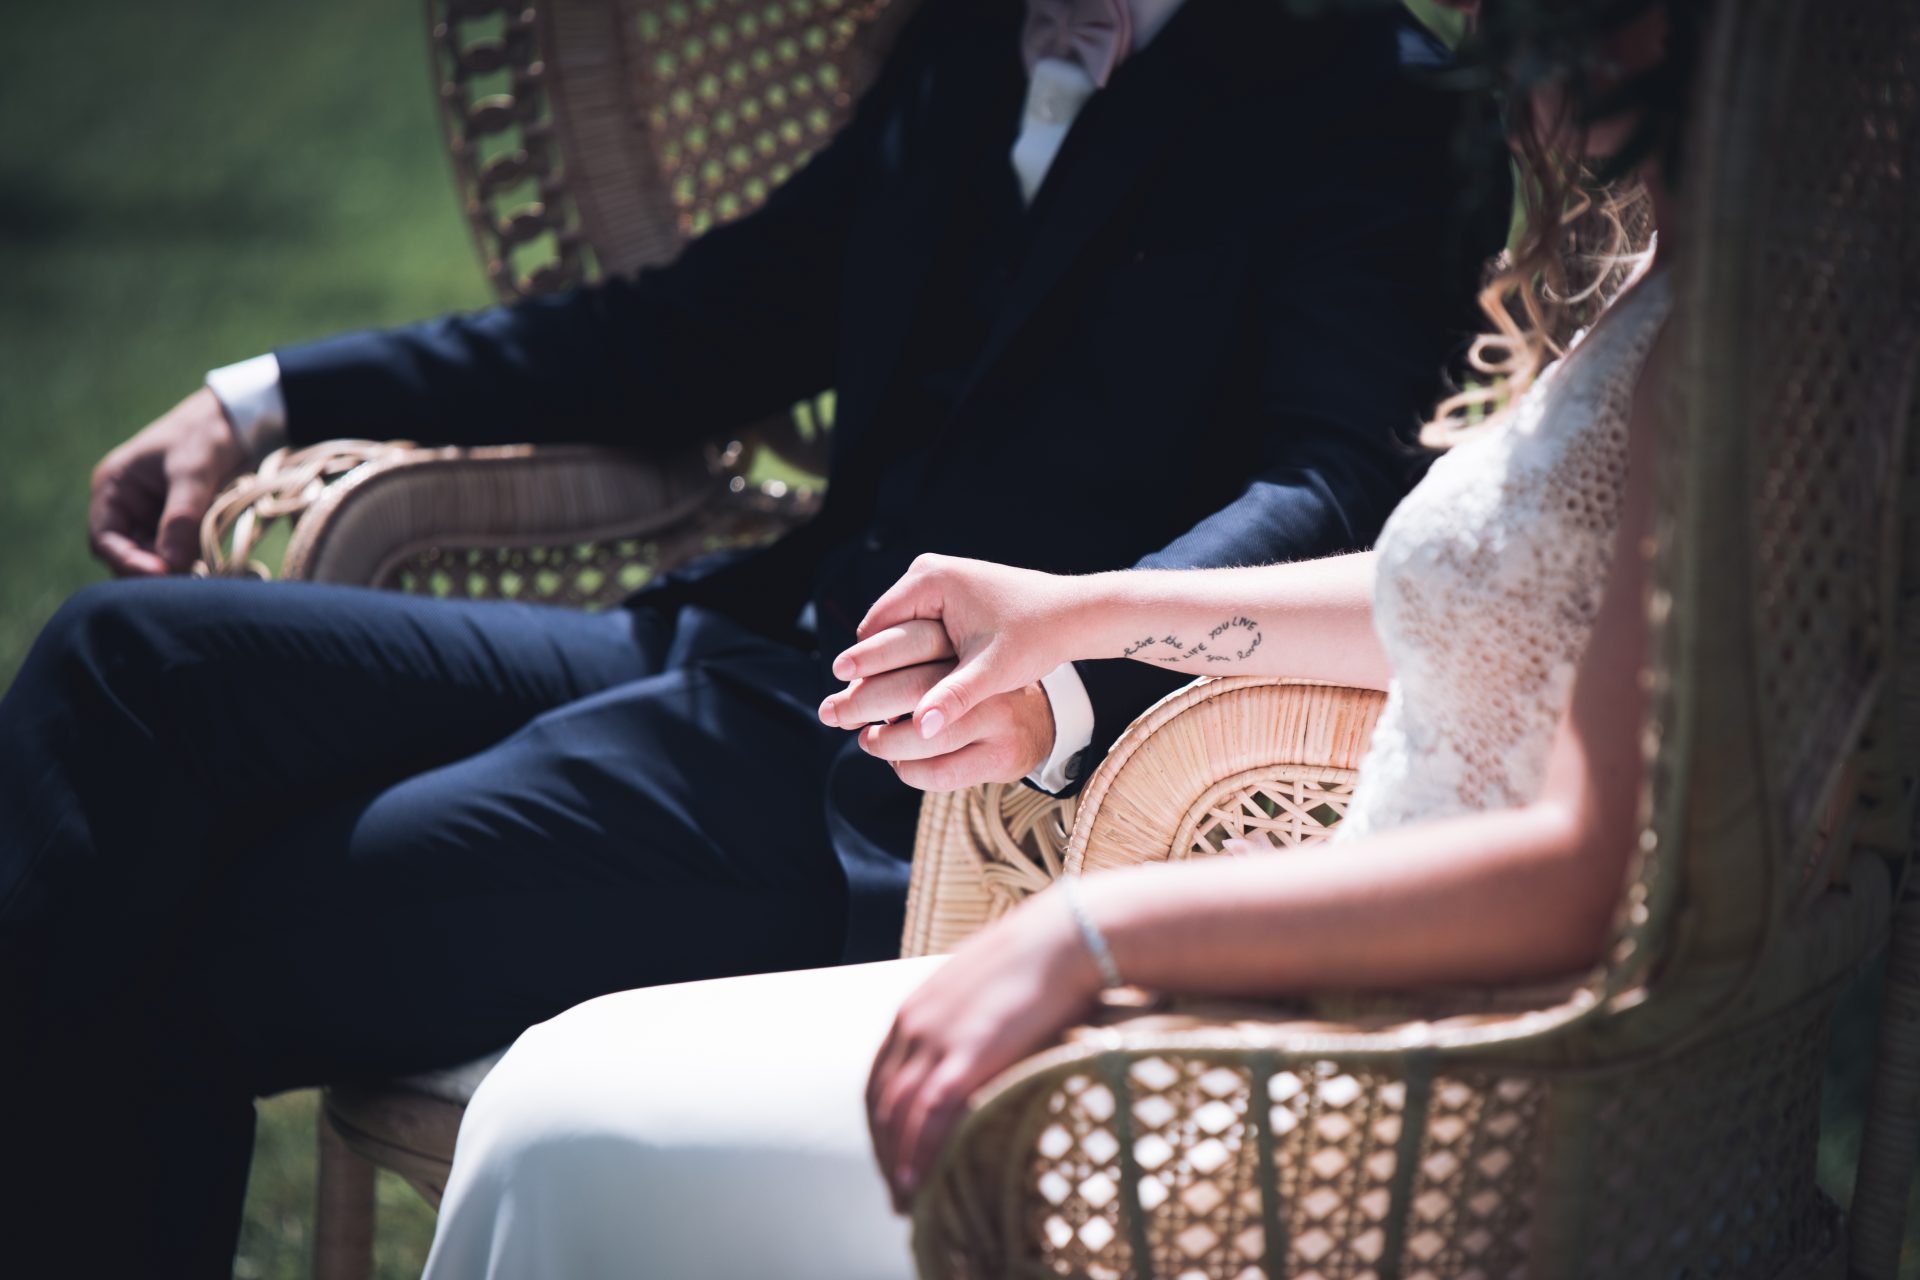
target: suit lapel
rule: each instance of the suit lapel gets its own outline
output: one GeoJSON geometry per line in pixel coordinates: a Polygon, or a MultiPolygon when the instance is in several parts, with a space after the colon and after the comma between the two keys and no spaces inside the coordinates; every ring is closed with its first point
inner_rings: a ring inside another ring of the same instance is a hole
{"type": "Polygon", "coordinates": [[[853,327],[846,349],[862,362],[867,376],[846,378],[845,385],[869,388],[868,403],[844,403],[838,418],[852,431],[836,433],[836,448],[845,448],[878,411],[878,399],[895,374],[933,262],[959,207],[958,191],[977,179],[979,165],[1005,161],[1025,87],[1017,40],[1023,5],[1007,5],[1007,19],[970,34],[977,47],[948,51],[920,93],[921,118],[913,124],[920,138],[894,137],[882,143],[904,158],[907,170],[865,209],[850,236],[866,245],[859,274],[849,279],[845,314],[853,327]]]}
{"type": "Polygon", "coordinates": [[[1189,0],[1145,51],[1124,63],[1110,85],[1088,101],[1029,210],[1030,239],[1006,303],[971,374],[962,403],[1003,358],[1033,316],[1067,277],[1094,236],[1128,203],[1128,198],[1164,162],[1170,145],[1223,85],[1219,78],[1208,75],[1209,42],[1219,34],[1221,10],[1246,1],[1228,0],[1222,6],[1207,0],[1189,0]]]}

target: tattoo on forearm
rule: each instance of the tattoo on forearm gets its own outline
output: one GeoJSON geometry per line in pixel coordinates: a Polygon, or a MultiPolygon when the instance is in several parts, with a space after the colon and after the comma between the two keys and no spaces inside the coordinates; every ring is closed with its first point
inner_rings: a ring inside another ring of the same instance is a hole
{"type": "Polygon", "coordinates": [[[1121,658],[1139,658],[1167,664],[1176,664],[1201,659],[1208,663],[1230,663],[1246,661],[1262,644],[1263,632],[1258,623],[1243,616],[1234,616],[1213,627],[1204,639],[1190,645],[1176,634],[1150,635],[1124,646],[1121,658]]]}

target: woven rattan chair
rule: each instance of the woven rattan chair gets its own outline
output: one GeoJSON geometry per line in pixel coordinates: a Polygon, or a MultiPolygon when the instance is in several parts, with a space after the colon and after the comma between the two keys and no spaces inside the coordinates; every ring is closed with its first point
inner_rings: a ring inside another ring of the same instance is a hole
{"type": "MultiPolygon", "coordinates": [[[[671,258],[691,238],[756,206],[842,124],[915,0],[427,0],[434,77],[459,189],[489,278],[503,300],[538,294],[671,258]]],[[[271,458],[220,496],[202,531],[206,572],[268,574],[261,560],[283,522],[292,525],[280,572],[286,578],[370,585],[443,596],[516,599],[592,607],[614,603],[655,574],[708,550],[771,538],[816,508],[831,398],[681,457],[655,461],[592,448],[419,449],[402,442],[338,441],[271,458]]],[[[492,1061],[404,1081],[345,1083],[325,1094],[314,1273],[326,1280],[359,1280],[371,1272],[374,1163],[396,1170],[437,1202],[464,1105],[492,1061]]],[[[1018,824],[1033,816],[1017,791],[1004,788],[1018,824]]],[[[1056,866],[1065,826],[1056,817],[1048,828],[1056,866]]]]}
{"type": "MultiPolygon", "coordinates": [[[[1907,0],[1744,0],[1718,7],[1685,165],[1684,355],[1668,393],[1650,622],[1655,636],[1642,834],[1610,949],[1597,970],[1557,989],[1410,994],[1399,1000],[1310,999],[1289,1007],[1183,1007],[1110,1018],[984,1088],[916,1207],[916,1249],[924,1280],[1036,1277],[1606,1277],[1895,1275],[1920,1096],[1920,896],[1905,892],[1920,734],[1920,494],[1913,387],[1920,333],[1920,12],[1907,0]],[[1814,1184],[1819,1089],[1836,993],[1892,937],[1892,952],[1874,1092],[1849,1225],[1814,1184]]],[[[1089,782],[1064,861],[1067,873],[1210,853],[1247,826],[1303,843],[1338,814],[1375,698],[1353,691],[1235,679],[1185,689],[1135,725],[1089,782]]]]}

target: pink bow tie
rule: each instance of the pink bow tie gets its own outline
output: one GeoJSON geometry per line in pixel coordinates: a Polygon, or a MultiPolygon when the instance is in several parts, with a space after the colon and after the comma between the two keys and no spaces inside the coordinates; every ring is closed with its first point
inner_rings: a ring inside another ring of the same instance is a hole
{"type": "Polygon", "coordinates": [[[1023,34],[1023,51],[1029,72],[1040,59],[1049,57],[1079,63],[1099,87],[1104,87],[1131,45],[1131,12],[1126,0],[1028,0],[1026,25],[1023,34]]]}

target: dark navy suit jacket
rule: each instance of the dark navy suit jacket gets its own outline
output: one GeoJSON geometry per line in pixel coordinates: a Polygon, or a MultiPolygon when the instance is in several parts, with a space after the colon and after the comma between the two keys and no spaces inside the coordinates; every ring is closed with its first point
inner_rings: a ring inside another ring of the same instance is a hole
{"type": "MultiPolygon", "coordinates": [[[[1008,162],[1024,95],[1017,0],[928,0],[843,133],[755,214],[705,235],[670,265],[567,293],[393,331],[356,334],[279,351],[292,435],[302,442],[346,434],[465,444],[580,441],[662,450],[735,429],[831,387],[838,390],[829,488],[818,519],[769,549],[708,560],[642,593],[639,604],[702,604],[766,633],[837,653],[871,600],[926,550],[1060,571],[1260,564],[1365,547],[1416,474],[1408,442],[1468,324],[1479,264],[1504,230],[1504,194],[1464,211],[1455,153],[1464,105],[1423,75],[1446,56],[1401,12],[1300,21],[1278,0],[1193,0],[1088,103],[1030,209],[1019,210],[1008,162]],[[796,617],[813,601],[818,636],[796,635],[796,617]]],[[[829,791],[829,821],[852,894],[848,957],[892,954],[916,797],[849,744],[829,791]]],[[[1180,679],[1116,659],[1079,666],[1096,711],[1096,750],[1180,679]]]]}

